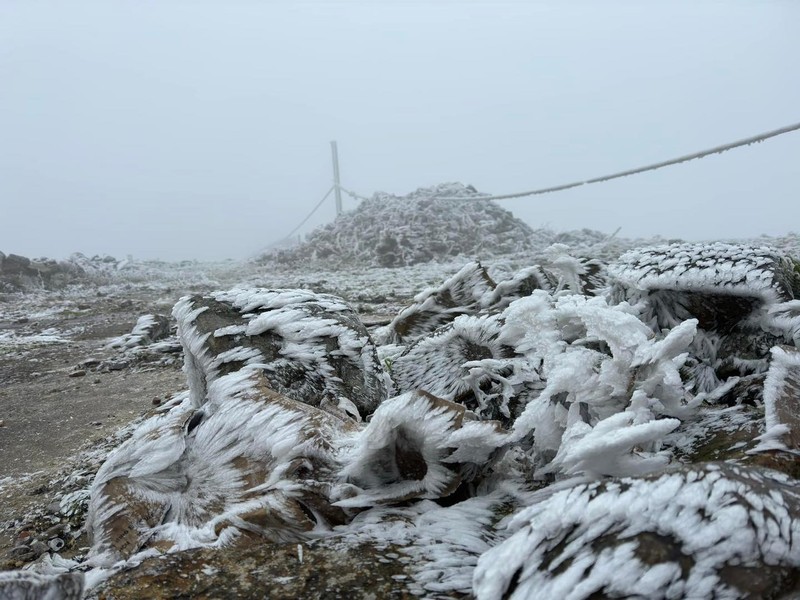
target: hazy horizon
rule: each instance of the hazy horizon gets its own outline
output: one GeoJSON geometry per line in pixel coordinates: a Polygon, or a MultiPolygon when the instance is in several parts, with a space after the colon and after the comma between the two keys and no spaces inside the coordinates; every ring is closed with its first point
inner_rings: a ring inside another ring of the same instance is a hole
{"type": "MultiPolygon", "coordinates": [[[[784,0],[755,3],[742,1],[582,2],[231,2],[39,2],[0,0],[0,252],[63,258],[74,252],[172,260],[241,258],[253,254],[292,230],[332,185],[329,140],[338,140],[343,184],[365,196],[381,190],[399,195],[437,183],[459,181],[491,194],[510,193],[602,175],[678,156],[800,121],[800,82],[790,74],[800,46],[792,25],[800,21],[800,3],[784,0]]],[[[499,202],[530,225],[560,231],[587,227],[632,238],[657,235],[691,240],[779,235],[800,230],[797,171],[800,155],[800,131],[716,156],[636,176],[549,195],[499,202]]],[[[332,197],[300,233],[334,219],[332,197]]],[[[345,197],[345,210],[357,205],[345,197]]]]}

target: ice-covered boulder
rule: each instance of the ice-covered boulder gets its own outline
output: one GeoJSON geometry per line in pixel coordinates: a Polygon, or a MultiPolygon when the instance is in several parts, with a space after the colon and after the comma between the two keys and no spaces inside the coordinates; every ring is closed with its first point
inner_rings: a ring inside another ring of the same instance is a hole
{"type": "Polygon", "coordinates": [[[512,393],[502,375],[511,375],[510,363],[505,369],[504,361],[513,355],[512,349],[499,341],[502,323],[497,315],[481,317],[461,315],[451,323],[416,341],[391,363],[391,376],[399,392],[423,390],[438,397],[460,403],[483,418],[501,420],[509,423],[518,412],[509,404],[513,402],[512,393]]]}
{"type": "Polygon", "coordinates": [[[370,335],[351,307],[339,297],[302,290],[243,289],[182,298],[172,312],[178,322],[178,333],[185,350],[185,364],[193,404],[200,408],[206,401],[208,386],[221,375],[237,371],[246,365],[254,365],[264,372],[270,386],[278,392],[299,401],[350,416],[358,421],[368,417],[387,396],[387,380],[370,335]]]}
{"type": "Polygon", "coordinates": [[[767,371],[770,347],[791,340],[796,327],[800,327],[800,321],[791,309],[795,304],[794,294],[800,291],[800,277],[793,261],[770,247],[717,243],[684,243],[631,250],[610,265],[611,297],[615,300],[641,304],[641,317],[655,332],[691,318],[697,319],[700,332],[691,349],[692,356],[687,366],[699,391],[711,391],[731,376],[744,376],[767,371]]]}
{"type": "Polygon", "coordinates": [[[336,485],[339,469],[336,440],[356,427],[354,422],[271,391],[262,372],[251,368],[223,375],[208,383],[208,397],[213,410],[196,408],[189,397],[142,424],[128,441],[113,452],[102,466],[93,483],[87,524],[92,538],[92,555],[105,564],[129,557],[146,547],[176,550],[203,545],[225,545],[250,536],[275,541],[300,540],[313,530],[324,530],[348,520],[347,511],[332,505],[348,493],[347,485],[336,485]]]}
{"type": "Polygon", "coordinates": [[[196,409],[188,395],[138,427],[131,438],[114,451],[100,468],[92,487],[87,524],[92,540],[90,555],[94,564],[107,566],[151,548],[172,552],[195,547],[218,547],[262,541],[283,542],[310,539],[331,534],[331,528],[348,523],[359,510],[378,505],[422,498],[441,498],[451,495],[462,482],[473,480],[505,439],[497,423],[470,419],[463,407],[420,393],[406,394],[383,404],[365,425],[278,394],[270,388],[263,372],[252,366],[216,378],[208,387],[208,404],[196,409]]]}
{"type": "Polygon", "coordinates": [[[323,536],[336,526],[348,523],[358,511],[377,505],[423,498],[435,499],[449,496],[464,482],[475,481],[507,438],[495,421],[480,421],[460,405],[416,391],[386,401],[383,373],[368,335],[349,307],[338,298],[297,290],[237,290],[181,299],[175,308],[191,390],[142,424],[105,461],[93,482],[87,525],[92,537],[91,560],[105,566],[150,549],[173,551],[202,546],[218,547],[257,541],[285,542],[323,536]]]}
{"type": "Polygon", "coordinates": [[[625,297],[664,291],[699,294],[697,298],[691,297],[687,309],[693,306],[702,313],[694,316],[700,320],[700,326],[706,329],[717,329],[732,325],[742,318],[741,312],[746,312],[752,308],[755,302],[773,304],[793,299],[798,277],[792,261],[778,251],[766,246],[717,243],[685,243],[634,249],[626,253],[610,265],[609,270],[613,284],[625,297]],[[702,308],[709,302],[726,300],[736,301],[724,315],[705,314],[702,308]],[[703,296],[710,296],[704,301],[703,296]]]}
{"type": "Polygon", "coordinates": [[[384,328],[378,333],[381,343],[409,343],[433,331],[437,328],[453,320],[459,315],[476,314],[486,306],[486,297],[494,299],[495,282],[490,278],[485,268],[478,262],[472,262],[467,264],[459,271],[436,288],[429,288],[416,296],[413,303],[402,311],[384,328]]]}
{"type": "Polygon", "coordinates": [[[742,598],[795,597],[800,568],[800,494],[794,480],[774,471],[721,462],[687,466],[642,478],[626,478],[574,485],[552,493],[542,492],[544,498],[513,516],[510,523],[511,537],[480,556],[474,580],[477,599],[569,598],[574,600],[601,597],[690,598],[742,598]]]}

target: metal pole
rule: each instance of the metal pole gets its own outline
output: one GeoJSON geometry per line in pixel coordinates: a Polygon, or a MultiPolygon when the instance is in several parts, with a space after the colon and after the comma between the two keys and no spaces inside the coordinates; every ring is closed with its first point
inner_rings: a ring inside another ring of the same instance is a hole
{"type": "Polygon", "coordinates": [[[336,215],[339,216],[342,212],[342,204],[339,167],[337,143],[336,141],[330,141],[331,146],[333,166],[336,207],[336,215]]]}

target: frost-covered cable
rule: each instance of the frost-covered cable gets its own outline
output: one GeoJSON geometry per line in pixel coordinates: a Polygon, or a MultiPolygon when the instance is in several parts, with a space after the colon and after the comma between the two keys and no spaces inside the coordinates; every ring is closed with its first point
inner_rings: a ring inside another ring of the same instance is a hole
{"type": "Polygon", "coordinates": [[[724,152],[731,149],[756,143],[787,133],[800,130],[800,122],[791,125],[733,142],[672,159],[607,175],[560,185],[523,192],[492,196],[480,196],[449,198],[440,198],[444,200],[498,200],[519,198],[528,196],[545,194],[565,190],[590,184],[603,182],[665,167],[724,152]]]}
{"type": "Polygon", "coordinates": [[[310,212],[290,233],[286,235],[284,239],[288,239],[292,237],[315,213],[334,190],[336,186],[332,186],[310,212]]]}

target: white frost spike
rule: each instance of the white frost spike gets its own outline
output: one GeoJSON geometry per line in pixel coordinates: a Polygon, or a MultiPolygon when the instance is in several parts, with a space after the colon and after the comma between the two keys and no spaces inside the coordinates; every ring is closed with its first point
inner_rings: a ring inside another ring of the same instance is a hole
{"type": "Polygon", "coordinates": [[[768,312],[768,316],[764,321],[765,328],[780,334],[793,343],[796,347],[800,347],[800,300],[794,300],[777,304],[770,307],[768,312]]]}
{"type": "Polygon", "coordinates": [[[649,340],[638,347],[634,355],[631,367],[635,369],[635,388],[653,399],[651,407],[659,414],[681,418],[688,418],[694,413],[702,400],[713,396],[703,395],[693,399],[689,398],[681,379],[680,369],[684,365],[687,355],[686,351],[690,346],[697,335],[696,320],[688,320],[669,330],[664,338],[649,340]]]}
{"type": "Polygon", "coordinates": [[[610,416],[593,427],[581,421],[573,423],[564,434],[557,455],[541,473],[553,472],[559,468],[565,475],[584,475],[594,477],[604,476],[637,475],[645,474],[666,466],[669,461],[669,456],[643,450],[656,446],[662,438],[680,425],[680,421],[676,419],[664,419],[635,424],[637,414],[627,411],[610,416]]]}
{"type": "Polygon", "coordinates": [[[728,598],[752,597],[752,591],[742,589],[752,578],[740,576],[742,568],[758,568],[759,581],[775,581],[773,592],[787,584],[785,570],[800,568],[800,520],[794,517],[800,508],[800,495],[789,478],[774,471],[742,468],[726,462],[686,467],[647,478],[630,478],[576,485],[545,498],[515,515],[509,526],[512,536],[480,557],[474,579],[474,593],[479,600],[542,598],[586,599],[592,597],[691,598],[723,597],[728,598]]]}
{"type": "Polygon", "coordinates": [[[785,449],[800,450],[800,351],[794,348],[772,347],[772,361],[764,385],[764,394],[763,392],[766,431],[760,438],[760,445],[753,451],[760,451],[770,449],[785,449]]]}

